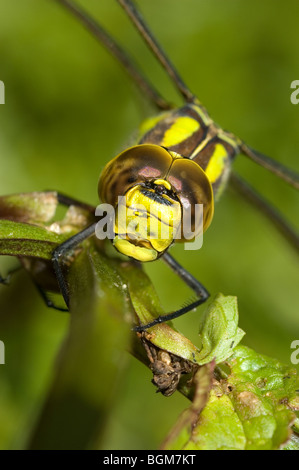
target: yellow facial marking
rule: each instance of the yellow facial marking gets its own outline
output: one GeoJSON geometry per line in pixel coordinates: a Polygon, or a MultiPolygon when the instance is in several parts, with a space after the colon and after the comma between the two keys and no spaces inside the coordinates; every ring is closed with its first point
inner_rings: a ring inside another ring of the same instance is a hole
{"type": "Polygon", "coordinates": [[[118,251],[123,254],[130,257],[142,262],[155,261],[153,260],[157,259],[158,253],[154,249],[150,249],[146,247],[142,247],[134,245],[134,244],[127,240],[119,237],[115,237],[113,244],[118,251]]]}
{"type": "Polygon", "coordinates": [[[177,118],[170,128],[165,132],[161,145],[165,147],[170,147],[178,144],[182,142],[191,136],[195,132],[199,129],[200,125],[195,119],[186,116],[182,116],[177,118]]]}
{"type": "MultiPolygon", "coordinates": [[[[136,185],[128,191],[123,199],[122,205],[117,207],[114,232],[115,231],[116,236],[113,242],[114,246],[121,252],[126,255],[142,261],[150,261],[156,259],[157,256],[168,248],[177,234],[180,227],[181,217],[181,207],[179,202],[172,199],[165,194],[156,194],[154,189],[146,188],[141,185],[136,185]]],[[[156,180],[161,184],[170,184],[163,180],[156,180]]]]}
{"type": "Polygon", "coordinates": [[[210,182],[213,183],[220,177],[225,167],[225,162],[228,157],[228,156],[227,152],[225,148],[222,144],[218,143],[219,144],[216,144],[214,152],[205,171],[207,175],[210,182]]]}
{"type": "Polygon", "coordinates": [[[157,185],[161,185],[165,187],[165,188],[169,190],[171,189],[171,184],[167,181],[162,179],[158,179],[153,182],[157,185]]]}

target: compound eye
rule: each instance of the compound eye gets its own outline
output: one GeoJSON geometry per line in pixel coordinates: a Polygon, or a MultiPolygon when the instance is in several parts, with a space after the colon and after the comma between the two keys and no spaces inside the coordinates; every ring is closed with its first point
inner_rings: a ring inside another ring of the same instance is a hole
{"type": "Polygon", "coordinates": [[[203,204],[203,216],[202,220],[203,232],[207,229],[211,222],[214,210],[213,193],[213,189],[207,176],[203,169],[195,162],[186,158],[175,159],[168,175],[167,179],[176,193],[182,205],[182,240],[189,239],[192,233],[198,233],[199,227],[196,227],[195,212],[196,204],[203,204]],[[185,231],[183,237],[184,221],[184,219],[191,216],[190,227],[192,232],[185,231]]]}
{"type": "Polygon", "coordinates": [[[124,151],[107,164],[102,173],[99,182],[98,190],[100,199],[104,202],[116,206],[118,200],[118,196],[122,196],[132,187],[148,180],[159,179],[164,179],[172,163],[172,156],[163,148],[157,145],[145,144],[141,144],[130,148],[124,151]]]}

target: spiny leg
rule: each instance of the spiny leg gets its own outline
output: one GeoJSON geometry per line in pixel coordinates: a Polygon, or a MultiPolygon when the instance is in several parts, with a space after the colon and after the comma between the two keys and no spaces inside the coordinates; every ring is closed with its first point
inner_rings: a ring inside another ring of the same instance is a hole
{"type": "Polygon", "coordinates": [[[0,273],[0,284],[7,285],[9,284],[9,279],[7,275],[5,278],[4,278],[0,273]]]}
{"type": "Polygon", "coordinates": [[[52,308],[59,311],[64,312],[68,312],[68,309],[66,308],[60,307],[55,304],[49,297],[47,293],[37,282],[33,280],[34,284],[38,291],[41,297],[45,304],[48,308],[52,308]]]}
{"type": "Polygon", "coordinates": [[[275,208],[255,190],[245,181],[240,176],[235,173],[232,173],[230,179],[231,186],[248,202],[261,211],[275,227],[286,239],[295,249],[299,253],[299,235],[295,231],[293,227],[286,221],[276,208],[275,208]]]}
{"type": "MultiPolygon", "coordinates": [[[[48,296],[44,289],[33,279],[32,280],[38,291],[40,295],[45,303],[47,307],[52,308],[56,310],[63,311],[68,311],[68,309],[63,308],[56,306],[48,296]]],[[[14,273],[19,271],[23,267],[21,266],[17,266],[17,267],[9,271],[6,277],[4,279],[0,274],[0,284],[9,285],[11,277],[14,273]]]]}
{"type": "Polygon", "coordinates": [[[67,306],[69,307],[69,293],[67,283],[61,265],[61,261],[62,257],[66,255],[70,250],[72,250],[81,243],[88,238],[93,235],[95,231],[96,223],[92,224],[80,232],[71,237],[56,248],[53,252],[52,257],[52,261],[54,270],[61,293],[67,306]]]}
{"type": "Polygon", "coordinates": [[[59,203],[68,207],[73,206],[75,206],[85,210],[93,214],[95,213],[95,207],[91,205],[80,201],[63,193],[59,192],[56,191],[57,197],[59,203]]]}
{"type": "Polygon", "coordinates": [[[9,285],[12,275],[17,272],[22,268],[22,266],[18,266],[8,271],[7,275],[4,278],[0,273],[0,284],[7,285],[9,285]]]}
{"type": "MultiPolygon", "coordinates": [[[[58,201],[59,203],[68,207],[75,206],[85,210],[93,214],[94,214],[95,210],[93,206],[82,202],[61,192],[56,192],[58,201]]],[[[33,281],[38,291],[47,307],[64,312],[69,310],[62,307],[57,306],[49,297],[46,291],[34,280],[33,281]]]]}
{"type": "MultiPolygon", "coordinates": [[[[68,309],[63,308],[56,306],[48,296],[44,289],[33,279],[32,280],[40,295],[45,303],[47,307],[52,308],[56,310],[63,311],[68,311],[68,309]]],[[[17,267],[9,271],[6,277],[4,279],[0,274],[0,284],[9,285],[11,277],[14,273],[19,271],[23,267],[21,266],[17,266],[17,267]]]]}
{"type": "Polygon", "coordinates": [[[148,96],[151,102],[155,104],[158,109],[165,110],[171,109],[172,107],[160,94],[150,82],[142,73],[132,59],[115,39],[97,22],[83,9],[71,0],[54,0],[61,4],[79,20],[92,34],[122,65],[130,77],[140,90],[142,94],[148,96]]]}
{"type": "Polygon", "coordinates": [[[187,102],[192,103],[197,102],[197,99],[184,82],[180,75],[170,60],[165,53],[141,15],[134,3],[130,0],[117,0],[133,23],[139,32],[141,36],[160,63],[182,96],[187,102]]]}
{"type": "Polygon", "coordinates": [[[261,166],[270,171],[299,191],[299,174],[290,169],[286,167],[280,163],[265,155],[253,149],[249,146],[243,142],[240,147],[241,153],[243,154],[261,166]]]}
{"type": "Polygon", "coordinates": [[[158,317],[150,323],[143,325],[137,326],[132,329],[135,331],[143,331],[156,325],[162,323],[172,320],[187,313],[202,304],[208,299],[210,295],[204,286],[187,271],[170,255],[167,253],[165,253],[162,258],[171,269],[192,289],[199,298],[199,299],[184,307],[176,311],[158,317]]]}

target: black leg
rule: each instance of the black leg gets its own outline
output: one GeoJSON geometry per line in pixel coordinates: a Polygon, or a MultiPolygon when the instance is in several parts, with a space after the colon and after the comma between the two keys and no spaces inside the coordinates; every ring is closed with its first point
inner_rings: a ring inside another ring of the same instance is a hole
{"type": "Polygon", "coordinates": [[[0,273],[0,284],[7,285],[9,285],[11,278],[14,273],[19,271],[22,267],[21,266],[17,266],[17,267],[12,269],[7,273],[6,277],[2,277],[0,273]]]}
{"type": "Polygon", "coordinates": [[[156,39],[134,4],[131,0],[117,0],[120,5],[121,5],[132,22],[149,48],[158,60],[182,96],[187,102],[194,103],[197,99],[184,82],[176,69],[169,59],[156,39]]]}
{"type": "Polygon", "coordinates": [[[75,206],[83,209],[94,214],[95,214],[95,207],[91,205],[82,202],[76,199],[66,195],[60,192],[56,192],[58,201],[59,203],[68,207],[71,206],[75,206]]]}
{"type": "Polygon", "coordinates": [[[157,106],[160,110],[167,110],[173,107],[167,102],[164,99],[149,81],[141,72],[137,66],[121,46],[111,35],[82,8],[71,0],[54,0],[61,4],[85,26],[91,33],[118,61],[124,68],[128,74],[138,87],[143,95],[147,95],[151,102],[157,106]]]}
{"type": "MultiPolygon", "coordinates": [[[[95,213],[95,207],[91,205],[82,202],[74,198],[68,196],[60,192],[54,191],[56,193],[58,202],[63,205],[68,207],[73,206],[79,207],[93,214],[95,213]]],[[[49,298],[47,293],[33,278],[32,280],[36,287],[39,293],[47,307],[52,308],[59,311],[66,312],[68,311],[68,309],[55,305],[53,301],[49,298]]],[[[7,277],[3,279],[0,274],[0,283],[7,284],[9,283],[11,275],[16,271],[21,268],[21,266],[9,272],[7,277]]],[[[54,192],[51,190],[47,190],[44,192],[50,192],[54,192]]]]}
{"type": "MultiPolygon", "coordinates": [[[[61,256],[81,242],[91,234],[94,232],[94,228],[91,231],[91,227],[95,227],[95,224],[72,237],[54,250],[52,260],[54,267],[57,278],[62,294],[68,306],[68,297],[66,293],[67,291],[67,287],[62,270],[58,261],[61,256]],[[85,237],[84,233],[88,233],[85,237]],[[93,232],[89,234],[89,231],[93,232]]],[[[79,207],[93,214],[95,213],[95,207],[68,196],[62,193],[56,191],[57,197],[59,203],[68,207],[73,205],[74,206],[79,207]]],[[[56,306],[48,296],[45,290],[33,279],[33,281],[38,291],[47,307],[64,312],[69,310],[65,308],[56,306]]],[[[0,284],[8,285],[13,274],[21,268],[21,265],[9,271],[4,279],[0,274],[0,284]]]]}
{"type": "Polygon", "coordinates": [[[52,261],[54,270],[58,283],[61,292],[67,306],[69,307],[69,295],[67,283],[61,265],[61,261],[63,256],[67,255],[69,251],[73,249],[85,240],[94,234],[96,225],[94,222],[93,224],[73,236],[57,247],[53,252],[52,257],[52,261]]]}
{"type": "Polygon", "coordinates": [[[177,262],[172,256],[167,253],[165,253],[162,258],[173,271],[192,289],[199,298],[199,299],[184,307],[176,311],[158,317],[150,323],[143,325],[137,326],[132,329],[135,331],[143,331],[158,324],[166,322],[174,319],[178,317],[187,313],[205,302],[209,298],[210,294],[200,282],[196,279],[177,262]]]}
{"type": "Polygon", "coordinates": [[[295,249],[299,253],[299,236],[286,220],[283,217],[276,208],[272,207],[270,203],[265,199],[245,181],[240,176],[235,173],[232,173],[230,180],[231,185],[244,199],[255,207],[264,215],[268,218],[268,219],[275,227],[295,249]]]}
{"type": "Polygon", "coordinates": [[[270,171],[296,189],[299,190],[299,175],[292,170],[277,162],[271,158],[253,149],[247,145],[243,142],[240,147],[241,152],[250,159],[266,169],[270,171]]]}
{"type": "MultiPolygon", "coordinates": [[[[41,296],[47,307],[52,308],[56,310],[63,311],[68,311],[68,309],[58,307],[51,301],[42,287],[33,279],[32,279],[38,291],[41,296]]],[[[8,285],[10,282],[11,276],[22,268],[22,266],[18,266],[10,271],[9,272],[5,278],[3,278],[0,274],[0,284],[8,285]]]]}
{"type": "Polygon", "coordinates": [[[35,281],[33,281],[37,289],[45,304],[48,308],[52,308],[59,311],[64,312],[68,312],[68,309],[66,308],[56,306],[53,302],[48,296],[45,290],[35,281]]]}
{"type": "Polygon", "coordinates": [[[10,280],[10,279],[9,275],[4,278],[5,277],[2,277],[1,273],[0,276],[0,284],[7,285],[9,284],[10,280]]]}

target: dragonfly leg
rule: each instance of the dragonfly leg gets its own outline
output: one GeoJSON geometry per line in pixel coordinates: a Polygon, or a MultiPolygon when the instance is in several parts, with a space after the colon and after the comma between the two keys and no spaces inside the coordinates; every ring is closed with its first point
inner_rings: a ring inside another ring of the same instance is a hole
{"type": "Polygon", "coordinates": [[[96,223],[93,224],[84,229],[80,232],[71,237],[60,245],[56,247],[52,254],[52,261],[53,267],[60,290],[66,304],[69,308],[69,293],[67,284],[63,270],[61,264],[62,259],[72,250],[88,238],[93,235],[95,231],[96,223]]]}
{"type": "Polygon", "coordinates": [[[7,285],[9,285],[11,278],[14,273],[19,271],[21,268],[21,266],[17,266],[9,271],[8,272],[6,276],[4,278],[0,273],[0,284],[7,285]]]}
{"type": "Polygon", "coordinates": [[[299,174],[288,168],[271,158],[253,149],[243,142],[240,147],[241,153],[269,171],[270,171],[296,189],[299,190],[299,174]]]}
{"type": "Polygon", "coordinates": [[[58,201],[59,203],[68,207],[71,206],[75,206],[83,209],[94,214],[95,212],[95,207],[91,205],[82,202],[76,199],[66,195],[65,194],[60,192],[56,192],[58,201]]]}
{"type": "MultiPolygon", "coordinates": [[[[68,311],[68,309],[62,308],[55,305],[48,296],[45,290],[34,280],[33,281],[43,300],[47,306],[47,307],[55,309],[61,311],[68,311]]],[[[10,270],[6,276],[7,277],[2,277],[0,274],[0,284],[9,285],[11,278],[11,276],[22,268],[22,266],[17,266],[17,267],[10,270]]]]}
{"type": "MultiPolygon", "coordinates": [[[[95,208],[88,204],[82,202],[74,198],[68,196],[63,193],[55,191],[57,195],[58,202],[63,205],[68,207],[73,206],[79,207],[93,214],[95,213],[95,208]]],[[[69,310],[62,307],[57,306],[49,297],[47,293],[43,287],[39,285],[36,280],[32,279],[39,293],[47,307],[64,312],[69,310]]],[[[22,267],[20,267],[8,273],[7,279],[3,279],[0,275],[0,283],[4,283],[6,284],[9,282],[11,274],[15,271],[22,267]]],[[[48,192],[49,190],[44,191],[48,192]]],[[[53,192],[52,190],[49,192],[53,192]]],[[[62,275],[63,277],[63,272],[62,275]]]]}
{"type": "Polygon", "coordinates": [[[157,108],[163,110],[167,110],[172,108],[172,105],[165,100],[156,89],[152,83],[145,77],[133,60],[117,41],[94,19],[82,7],[71,0],[55,0],[62,5],[95,37],[123,67],[133,81],[137,86],[143,95],[146,95],[157,108]]]}
{"type": "Polygon", "coordinates": [[[195,96],[187,86],[174,66],[160,45],[147,24],[141,15],[141,14],[135,5],[132,0],[117,0],[124,10],[140,34],[142,38],[147,45],[149,49],[155,56],[160,63],[179,92],[186,102],[193,103],[198,101],[195,96]]]}
{"type": "Polygon", "coordinates": [[[68,309],[66,308],[60,307],[56,305],[55,304],[49,297],[46,291],[35,281],[34,282],[34,283],[41,297],[45,304],[48,308],[52,308],[59,311],[64,312],[68,312],[68,309]]]}
{"type": "MultiPolygon", "coordinates": [[[[52,308],[56,310],[63,311],[68,311],[68,309],[62,308],[55,305],[48,296],[44,289],[35,281],[33,280],[34,284],[36,287],[40,295],[45,303],[47,307],[52,308]]],[[[23,267],[19,266],[9,271],[6,277],[4,279],[0,274],[0,284],[8,285],[10,284],[11,276],[16,272],[18,271],[23,267]]]]}
{"type": "Polygon", "coordinates": [[[162,258],[171,269],[193,290],[198,297],[198,299],[186,306],[180,309],[175,311],[158,317],[150,323],[144,325],[140,325],[133,328],[134,331],[143,331],[156,325],[162,323],[172,320],[187,313],[202,304],[208,299],[210,295],[204,286],[187,271],[170,255],[167,253],[165,253],[162,258]]]}
{"type": "Polygon", "coordinates": [[[251,204],[262,212],[275,227],[286,239],[295,249],[299,253],[299,236],[291,225],[284,218],[277,209],[272,206],[268,201],[249,185],[245,180],[235,173],[232,173],[230,179],[230,183],[234,190],[236,190],[247,202],[251,204]]]}

